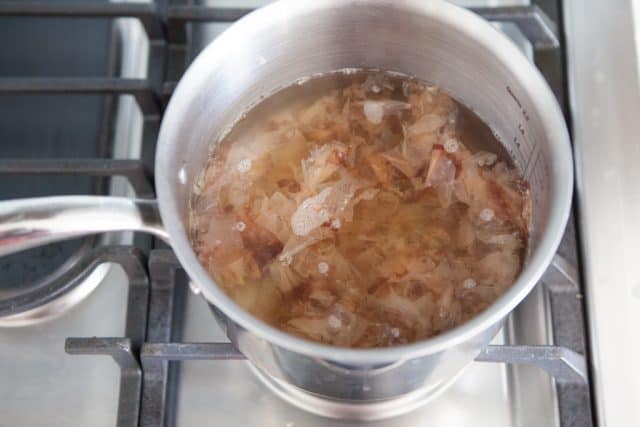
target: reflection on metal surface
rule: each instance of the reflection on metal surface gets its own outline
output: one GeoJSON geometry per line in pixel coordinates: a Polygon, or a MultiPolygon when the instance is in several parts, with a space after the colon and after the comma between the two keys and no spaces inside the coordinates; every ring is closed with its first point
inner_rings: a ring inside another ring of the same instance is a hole
{"type": "MultiPolygon", "coordinates": [[[[95,267],[91,267],[92,269],[86,276],[81,278],[82,282],[66,293],[62,297],[53,299],[49,302],[31,309],[28,309],[15,314],[4,316],[0,318],[0,327],[22,327],[31,325],[56,318],[85,298],[104,280],[111,266],[107,264],[103,264],[95,267]]],[[[67,280],[71,282],[71,278],[67,279],[69,272],[75,272],[76,268],[72,268],[60,276],[58,280],[67,280]]],[[[79,264],[75,263],[75,267],[79,264]]]]}
{"type": "Polygon", "coordinates": [[[286,402],[311,414],[340,420],[344,422],[355,420],[360,421],[369,421],[384,420],[404,415],[424,406],[438,397],[465,372],[463,371],[446,382],[436,384],[431,388],[417,390],[398,398],[384,400],[376,402],[362,403],[321,398],[267,375],[249,363],[249,368],[253,373],[268,389],[286,402]]]}
{"type": "Polygon", "coordinates": [[[566,0],[564,17],[566,32],[570,89],[579,208],[586,306],[588,311],[592,367],[598,421],[601,426],[640,426],[640,370],[638,362],[640,358],[640,202],[638,188],[640,177],[640,145],[637,141],[640,134],[640,82],[637,33],[640,26],[637,14],[638,2],[631,0],[608,2],[597,0],[566,0]]]}

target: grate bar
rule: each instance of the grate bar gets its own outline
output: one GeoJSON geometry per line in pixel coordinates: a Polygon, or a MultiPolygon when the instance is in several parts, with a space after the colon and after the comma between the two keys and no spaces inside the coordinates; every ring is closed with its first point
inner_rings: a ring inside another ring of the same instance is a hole
{"type": "Polygon", "coordinates": [[[177,82],[166,82],[163,84],[162,91],[162,99],[163,105],[167,105],[177,86],[177,82]]]}
{"type": "MultiPolygon", "coordinates": [[[[584,357],[566,348],[554,346],[532,346],[520,345],[516,346],[502,345],[489,345],[475,360],[479,362],[534,364],[541,367],[559,382],[584,384],[587,380],[586,372],[587,368],[584,357]]],[[[141,350],[141,360],[167,360],[176,361],[199,360],[244,360],[245,356],[241,353],[230,343],[145,343],[141,350]]]]}
{"type": "MultiPolygon", "coordinates": [[[[553,325],[553,338],[555,344],[568,348],[572,353],[577,355],[586,354],[584,316],[582,295],[579,285],[580,281],[579,272],[573,265],[560,255],[556,253],[550,266],[543,276],[542,281],[548,291],[553,325]]],[[[584,362],[583,375],[585,379],[584,383],[566,382],[557,381],[558,403],[562,425],[594,425],[593,421],[591,401],[587,367],[584,362]]]]}
{"type": "Polygon", "coordinates": [[[169,360],[176,361],[199,360],[246,360],[245,356],[241,353],[230,343],[147,343],[143,345],[141,352],[141,358],[143,361],[148,360],[169,360]]]}
{"type": "Polygon", "coordinates": [[[522,33],[531,43],[536,50],[542,50],[555,49],[559,48],[560,44],[557,34],[557,27],[537,5],[532,6],[492,7],[480,7],[470,8],[468,9],[488,20],[496,22],[510,22],[517,26],[522,33]]]}
{"type": "Polygon", "coordinates": [[[554,346],[504,345],[489,345],[475,360],[479,362],[485,362],[519,364],[533,364],[543,369],[548,373],[559,383],[587,384],[587,369],[585,357],[564,347],[554,346]]]}
{"type": "Polygon", "coordinates": [[[129,338],[68,338],[65,342],[65,352],[72,355],[110,355],[119,366],[121,371],[118,404],[117,427],[138,427],[142,381],[142,373],[138,358],[140,347],[145,340],[149,289],[148,275],[145,266],[145,260],[139,250],[127,247],[113,246],[95,248],[88,258],[93,259],[89,268],[104,262],[114,262],[119,264],[126,273],[129,283],[129,291],[127,297],[127,310],[125,328],[125,335],[129,338]]]}
{"type": "Polygon", "coordinates": [[[32,94],[36,93],[55,94],[104,94],[117,95],[128,94],[134,96],[145,117],[158,117],[162,111],[160,101],[146,79],[102,78],[0,78],[0,94],[32,94]]]}
{"type": "Polygon", "coordinates": [[[0,16],[25,17],[50,17],[73,18],[111,18],[128,17],[140,20],[150,39],[160,39],[164,38],[163,26],[158,16],[157,6],[153,3],[86,3],[79,2],[75,3],[43,2],[19,1],[21,2],[0,2],[0,16]]]}
{"type": "Polygon", "coordinates": [[[75,174],[93,176],[125,176],[135,191],[137,196],[143,198],[154,198],[155,196],[149,173],[143,163],[139,160],[119,159],[33,159],[0,159],[0,174],[31,174],[35,175],[46,174],[75,174]]]}
{"type": "Polygon", "coordinates": [[[168,39],[170,43],[183,44],[187,42],[187,37],[186,24],[190,22],[234,22],[255,9],[251,8],[226,8],[186,5],[188,6],[173,6],[169,7],[167,12],[168,34],[168,39]]]}
{"type": "MultiPolygon", "coordinates": [[[[499,22],[510,22],[517,26],[520,30],[536,49],[555,49],[559,47],[556,26],[538,6],[491,7],[481,7],[469,8],[475,13],[490,21],[499,22]]],[[[202,6],[172,6],[168,10],[169,41],[175,43],[186,43],[186,22],[232,22],[253,11],[253,8],[225,8],[202,6]]]]}
{"type": "MultiPolygon", "coordinates": [[[[151,254],[149,260],[149,269],[151,281],[151,295],[148,322],[147,341],[156,342],[170,342],[172,334],[173,316],[176,286],[176,270],[180,265],[172,251],[168,250],[154,250],[151,254]]],[[[170,366],[168,360],[145,358],[140,357],[144,373],[142,388],[140,427],[151,427],[167,425],[171,415],[171,391],[169,386],[171,377],[170,366]]],[[[149,345],[143,343],[143,347],[149,345]]]]}
{"type": "Polygon", "coordinates": [[[90,337],[88,338],[67,338],[65,341],[65,352],[72,355],[110,355],[122,370],[139,370],[139,365],[135,356],[132,343],[129,338],[114,338],[108,337],[104,338],[90,337]]]}
{"type": "Polygon", "coordinates": [[[139,404],[137,398],[130,400],[130,396],[139,396],[140,392],[142,375],[132,342],[129,338],[93,338],[67,338],[65,342],[65,350],[68,354],[77,355],[109,355],[119,365],[121,373],[117,421],[117,427],[134,427],[138,426],[139,404]]]}
{"type": "Polygon", "coordinates": [[[173,6],[169,7],[167,15],[171,22],[185,21],[194,22],[233,22],[241,18],[256,9],[252,8],[227,8],[200,6],[186,5],[184,6],[173,6]]]}

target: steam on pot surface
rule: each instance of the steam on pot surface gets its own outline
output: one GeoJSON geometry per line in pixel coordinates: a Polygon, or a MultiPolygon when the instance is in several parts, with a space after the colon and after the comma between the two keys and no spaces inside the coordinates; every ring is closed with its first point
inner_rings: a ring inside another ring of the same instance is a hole
{"type": "Polygon", "coordinates": [[[282,330],[307,339],[342,347],[384,347],[425,339],[459,325],[486,308],[513,284],[522,266],[532,216],[528,185],[518,174],[492,130],[473,113],[443,91],[417,79],[385,72],[352,70],[303,80],[272,95],[247,113],[218,144],[194,190],[192,201],[192,241],[202,264],[230,297],[252,314],[282,330]]]}

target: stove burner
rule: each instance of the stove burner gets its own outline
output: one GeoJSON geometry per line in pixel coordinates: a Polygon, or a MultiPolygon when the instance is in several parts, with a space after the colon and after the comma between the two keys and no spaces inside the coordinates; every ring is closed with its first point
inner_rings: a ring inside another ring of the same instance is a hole
{"type": "MultiPolygon", "coordinates": [[[[90,237],[70,246],[78,248],[69,254],[67,259],[52,273],[36,280],[30,284],[22,283],[14,287],[13,293],[6,289],[0,290],[0,326],[23,326],[46,320],[61,314],[88,295],[104,278],[109,268],[106,264],[100,263],[92,249],[98,244],[107,244],[115,239],[90,237]]],[[[127,178],[139,196],[145,198],[153,198],[154,194],[144,166],[141,162],[136,160],[90,159],[0,159],[0,174],[8,173],[17,174],[91,176],[107,177],[112,176],[123,176],[127,178]]],[[[3,262],[16,262],[26,257],[25,263],[45,262],[39,258],[31,259],[35,254],[42,254],[46,257],[49,250],[60,248],[60,243],[3,258],[3,262]]]]}

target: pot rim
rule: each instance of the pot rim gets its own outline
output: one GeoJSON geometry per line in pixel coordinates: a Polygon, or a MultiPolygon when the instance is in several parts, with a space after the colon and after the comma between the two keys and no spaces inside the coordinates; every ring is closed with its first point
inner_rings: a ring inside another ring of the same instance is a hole
{"type": "Polygon", "coordinates": [[[275,345],[311,357],[361,365],[385,363],[436,353],[471,339],[502,320],[533,288],[551,262],[561,240],[570,212],[573,187],[573,165],[569,136],[562,112],[555,97],[540,73],[509,39],[480,17],[467,10],[440,0],[425,1],[355,0],[324,0],[313,2],[299,2],[295,0],[281,0],[250,13],[235,23],[202,51],[182,77],[168,105],[160,132],[157,150],[155,172],[160,213],[177,257],[208,302],[214,305],[227,316],[246,330],[275,345]],[[189,103],[193,92],[191,80],[198,81],[199,68],[208,68],[209,60],[219,55],[238,33],[278,21],[280,16],[294,16],[325,8],[334,8],[363,3],[385,7],[404,8],[416,13],[434,16],[452,29],[481,42],[491,54],[510,70],[512,74],[518,76],[523,87],[532,97],[532,103],[543,125],[556,166],[551,169],[551,204],[549,218],[537,248],[530,257],[514,284],[485,310],[470,320],[437,336],[409,344],[383,348],[357,349],[329,346],[293,336],[274,327],[255,317],[235,303],[213,280],[199,262],[192,248],[172,196],[175,179],[165,166],[169,162],[161,147],[178,142],[171,140],[166,129],[178,126],[178,118],[189,103]]]}

